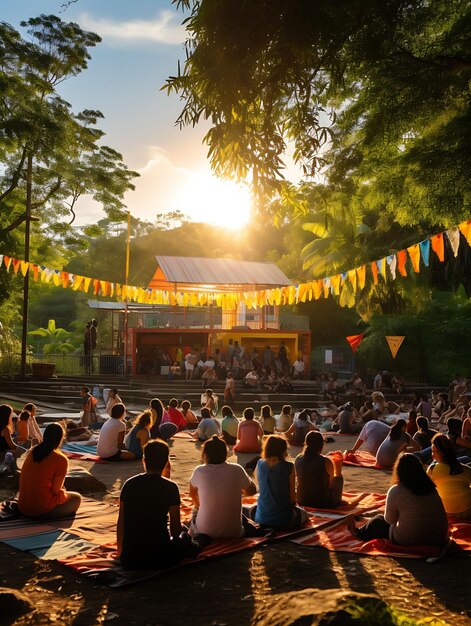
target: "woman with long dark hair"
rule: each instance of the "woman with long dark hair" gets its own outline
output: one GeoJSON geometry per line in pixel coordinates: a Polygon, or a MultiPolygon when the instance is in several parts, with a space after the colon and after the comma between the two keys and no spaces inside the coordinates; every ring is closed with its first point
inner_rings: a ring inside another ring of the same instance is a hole
{"type": "Polygon", "coordinates": [[[436,434],[432,440],[432,455],[435,462],[428,468],[427,472],[436,485],[448,516],[471,521],[471,469],[458,460],[454,446],[451,440],[443,434],[436,434]]]}
{"type": "Polygon", "coordinates": [[[297,503],[303,506],[322,508],[334,508],[340,504],[342,496],[343,485],[342,468],[343,462],[341,452],[331,458],[323,455],[324,439],[320,432],[312,431],[306,435],[302,454],[298,455],[295,460],[295,468],[297,480],[297,503]]]}
{"type": "Polygon", "coordinates": [[[376,463],[383,468],[392,468],[399,455],[406,450],[411,451],[416,451],[420,450],[420,444],[413,440],[411,436],[406,432],[407,422],[403,419],[399,419],[391,428],[389,434],[377,450],[376,457],[376,463]]]}
{"type": "Polygon", "coordinates": [[[58,450],[64,437],[64,431],[61,425],[54,423],[48,425],[44,432],[43,441],[31,449],[26,458],[21,471],[20,478],[18,507],[22,514],[31,517],[39,517],[43,519],[52,519],[72,516],[77,512],[81,502],[80,493],[68,492],[64,489],[64,482],[68,469],[68,461],[64,454],[58,450]]]}
{"type": "Polygon", "coordinates": [[[150,433],[150,438],[152,439],[159,438],[165,441],[167,441],[177,433],[178,427],[170,421],[170,417],[168,413],[165,409],[161,400],[157,398],[153,398],[149,403],[149,407],[151,412],[152,422],[150,433]]]}
{"type": "Polygon", "coordinates": [[[376,538],[386,538],[399,545],[431,545],[444,547],[448,539],[448,522],[443,504],[434,483],[427,475],[419,459],[412,454],[405,453],[396,461],[392,479],[392,485],[388,491],[387,496],[384,516],[378,515],[374,517],[363,526],[355,530],[353,518],[350,516],[347,522],[351,530],[363,541],[369,541],[376,538]]]}
{"type": "Polygon", "coordinates": [[[0,458],[2,461],[7,452],[11,452],[15,457],[18,457],[25,452],[25,448],[22,447],[15,444],[12,438],[13,427],[12,424],[12,418],[14,415],[14,410],[10,405],[2,404],[0,407],[0,458]]]}

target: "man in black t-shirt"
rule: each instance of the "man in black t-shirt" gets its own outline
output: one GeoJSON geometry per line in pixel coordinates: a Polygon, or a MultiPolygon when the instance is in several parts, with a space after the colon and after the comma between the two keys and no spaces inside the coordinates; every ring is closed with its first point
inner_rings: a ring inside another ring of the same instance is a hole
{"type": "Polygon", "coordinates": [[[178,486],[172,481],[162,476],[168,466],[169,452],[168,446],[164,441],[156,439],[148,442],[144,449],[143,461],[146,472],[130,478],[125,482],[120,495],[120,508],[117,529],[118,554],[123,566],[129,569],[160,569],[175,565],[183,558],[196,555],[199,550],[186,533],[182,533],[182,527],[180,521],[180,498],[178,486]],[[170,516],[170,536],[167,524],[170,516]]]}

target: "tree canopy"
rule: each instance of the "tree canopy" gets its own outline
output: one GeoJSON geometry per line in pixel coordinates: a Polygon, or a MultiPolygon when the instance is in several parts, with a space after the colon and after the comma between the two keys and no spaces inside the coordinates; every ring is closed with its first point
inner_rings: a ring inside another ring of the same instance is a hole
{"type": "Polygon", "coordinates": [[[270,195],[279,189],[287,148],[293,146],[295,159],[308,175],[319,172],[367,206],[394,213],[401,224],[416,224],[423,220],[436,225],[450,226],[469,214],[471,160],[468,142],[471,130],[469,80],[471,75],[470,4],[459,0],[354,0],[350,2],[263,0],[248,2],[229,0],[173,0],[176,5],[190,13],[185,23],[188,34],[185,65],[167,81],[166,89],[180,94],[185,104],[177,122],[184,127],[208,119],[212,125],[205,138],[212,167],[218,175],[244,178],[251,175],[256,191],[270,195]]]}

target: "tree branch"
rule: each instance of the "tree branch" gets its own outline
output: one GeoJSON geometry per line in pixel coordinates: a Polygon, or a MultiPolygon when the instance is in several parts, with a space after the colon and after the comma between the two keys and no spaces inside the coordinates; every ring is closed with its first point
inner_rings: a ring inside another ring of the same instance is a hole
{"type": "Polygon", "coordinates": [[[26,145],[23,149],[20,161],[13,175],[9,188],[3,192],[0,196],[0,202],[14,190],[18,185],[22,169],[25,161],[27,150],[26,145]]]}
{"type": "Polygon", "coordinates": [[[56,192],[60,187],[62,183],[62,177],[58,175],[58,178],[56,182],[49,190],[45,196],[40,200],[33,203],[32,204],[30,208],[35,209],[45,204],[56,192]]]}
{"type": "Polygon", "coordinates": [[[23,215],[18,216],[10,225],[0,230],[0,235],[6,234],[11,231],[15,229],[24,222],[27,218],[26,214],[21,214],[23,215]]]}

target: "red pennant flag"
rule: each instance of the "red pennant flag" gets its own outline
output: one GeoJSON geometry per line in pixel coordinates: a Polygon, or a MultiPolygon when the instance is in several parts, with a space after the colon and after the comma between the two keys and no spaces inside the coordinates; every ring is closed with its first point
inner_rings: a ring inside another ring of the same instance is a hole
{"type": "Polygon", "coordinates": [[[357,334],[359,335],[347,336],[346,338],[349,343],[351,348],[353,352],[357,352],[356,351],[360,345],[364,336],[364,334],[357,334]]]}

